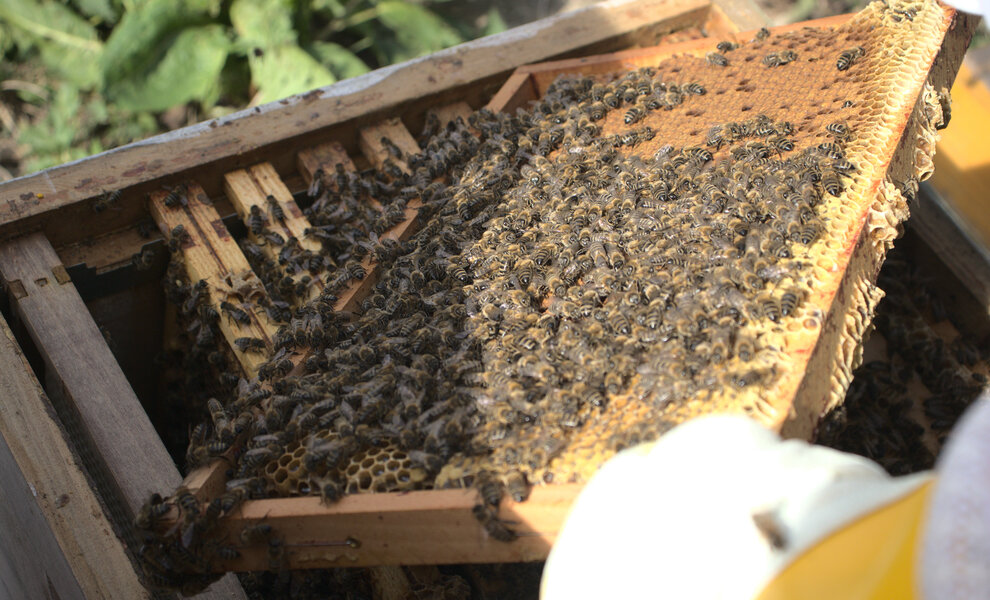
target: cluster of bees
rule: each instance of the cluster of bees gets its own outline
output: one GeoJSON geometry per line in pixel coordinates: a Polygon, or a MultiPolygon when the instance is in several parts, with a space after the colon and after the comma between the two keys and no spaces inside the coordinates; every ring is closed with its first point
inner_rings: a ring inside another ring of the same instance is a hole
{"type": "MultiPolygon", "coordinates": [[[[551,481],[569,445],[619,397],[648,408],[649,418],[615,428],[601,441],[605,457],[637,442],[654,439],[673,424],[666,417],[670,408],[691,399],[770,385],[776,378],[777,349],[767,348],[758,332],[800,314],[811,276],[807,250],[828,232],[823,210],[858,170],[845,151],[857,135],[856,126],[837,118],[817,131],[754,111],[738,121],[709,123],[684,146],[664,143],[666,121],[679,119],[710,91],[705,86],[650,67],[609,78],[564,77],[553,83],[540,101],[511,115],[480,110],[467,123],[427,121],[420,154],[409,156],[383,138],[390,156],[381,169],[357,172],[338,166],[314,177],[307,236],[322,242],[322,252],[287,254],[285,262],[265,259],[256,244],[291,245],[269,234],[279,215],[259,208],[248,222],[254,239],[241,244],[265,284],[272,320],[283,324],[256,381],[223,375],[224,401],[209,401],[209,419],[193,432],[189,464],[234,453],[226,493],[201,507],[178,493],[164,504],[179,507],[181,525],[164,537],[148,521],[145,554],[154,576],[208,578],[212,561],[237,555],[236,545],[211,540],[214,522],[246,500],[280,494],[268,467],[289,455],[302,458],[290,489],[320,496],[328,503],[356,490],[348,480],[347,467],[370,448],[398,448],[414,463],[416,487],[466,486],[480,492],[475,514],[491,537],[510,541],[516,534],[496,516],[504,493],[523,501],[531,484],[551,481]],[[354,313],[333,310],[342,293],[364,276],[369,255],[377,265],[377,280],[354,313]],[[413,199],[421,201],[418,232],[405,242],[382,235],[401,220],[413,199]],[[301,296],[300,274],[319,275],[325,284],[317,298],[293,310],[301,296]],[[607,123],[621,123],[617,133],[604,134],[607,123]]],[[[189,283],[177,301],[188,305],[187,316],[206,324],[238,315],[228,306],[215,316],[189,283]]],[[[244,539],[269,543],[272,571],[284,571],[278,532],[251,530],[244,539]]],[[[762,64],[771,69],[799,60],[788,50],[767,54],[762,64]]],[[[838,54],[836,68],[845,71],[864,53],[858,48],[838,54]]],[[[720,57],[737,49],[727,42],[718,46],[720,57]]]]}
{"type": "Polygon", "coordinates": [[[954,328],[938,328],[948,322],[949,315],[940,298],[932,293],[937,287],[927,272],[913,263],[897,247],[889,256],[878,278],[878,283],[887,294],[876,310],[874,335],[883,339],[885,351],[856,370],[844,403],[823,420],[815,442],[868,457],[878,462],[894,475],[901,475],[931,468],[949,432],[965,410],[987,386],[987,366],[990,362],[990,347],[985,340],[958,333],[954,328]]]}

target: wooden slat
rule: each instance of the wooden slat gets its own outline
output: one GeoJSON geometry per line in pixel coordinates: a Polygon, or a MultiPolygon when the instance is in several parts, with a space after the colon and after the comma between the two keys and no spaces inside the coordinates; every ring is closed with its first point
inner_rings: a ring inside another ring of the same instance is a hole
{"type": "Polygon", "coordinates": [[[0,588],[11,592],[10,598],[143,598],[148,597],[88,480],[56,418],[43,390],[28,365],[4,319],[0,317],[0,453],[0,578],[0,588]]]}
{"type": "Polygon", "coordinates": [[[436,116],[442,125],[455,121],[460,117],[466,126],[468,125],[468,119],[474,111],[471,108],[466,102],[461,101],[432,108],[427,111],[427,115],[431,114],[436,116]]]}
{"type": "Polygon", "coordinates": [[[515,72],[491,99],[487,106],[491,111],[512,113],[519,108],[525,108],[529,102],[536,100],[538,97],[533,78],[529,72],[515,72]]]}
{"type": "Polygon", "coordinates": [[[978,301],[983,312],[990,313],[990,250],[980,242],[974,239],[964,221],[934,187],[926,184],[921,187],[917,201],[912,207],[912,217],[907,224],[914,230],[945,264],[967,289],[978,301]]]}
{"type": "Polygon", "coordinates": [[[383,145],[382,138],[389,138],[406,156],[420,153],[420,148],[414,138],[398,118],[391,118],[364,128],[359,131],[359,143],[362,153],[376,169],[381,169],[386,159],[391,158],[405,173],[411,173],[405,160],[391,157],[383,145]]]}
{"type": "MultiPolygon", "coordinates": [[[[398,119],[391,119],[360,130],[360,144],[365,158],[379,169],[389,155],[380,141],[382,137],[387,137],[407,155],[419,153],[420,149],[414,138],[398,119]]],[[[356,310],[360,303],[370,292],[377,281],[379,276],[377,264],[369,254],[361,261],[367,273],[363,279],[350,285],[345,291],[340,294],[334,309],[347,312],[356,310]]],[[[406,241],[414,232],[413,227],[421,203],[420,199],[414,198],[407,203],[404,221],[380,235],[379,237],[406,241]]],[[[409,169],[405,161],[392,158],[397,166],[408,173],[409,169]]]]}
{"type": "MultiPolygon", "coordinates": [[[[270,163],[266,162],[225,174],[224,181],[226,194],[241,218],[249,228],[249,237],[260,246],[263,252],[277,263],[280,247],[267,243],[250,232],[249,217],[251,207],[258,206],[268,219],[267,228],[278,233],[287,240],[292,237],[298,238],[301,248],[318,253],[322,251],[322,245],[314,239],[305,235],[305,231],[310,227],[310,223],[296,204],[291,194],[270,163]],[[275,198],[285,215],[284,223],[271,216],[267,198],[270,195],[275,198]]],[[[324,282],[320,275],[311,275],[314,279],[303,302],[317,298],[324,286],[324,282]]]]}
{"type": "Polygon", "coordinates": [[[304,149],[297,154],[297,167],[307,184],[311,183],[317,171],[322,170],[328,177],[334,173],[335,165],[340,164],[348,171],[356,171],[356,168],[344,148],[339,142],[333,141],[304,149]]]}
{"type": "MultiPolygon", "coordinates": [[[[45,363],[47,388],[55,401],[60,402],[64,409],[63,421],[73,434],[73,440],[86,457],[87,468],[104,491],[113,518],[126,528],[151,492],[172,489],[180,482],[179,473],[109,349],[103,336],[87,309],[50,244],[43,234],[35,233],[0,245],[0,274],[11,296],[12,306],[45,363]]],[[[228,577],[210,588],[203,597],[239,598],[244,595],[235,579],[228,577]]],[[[85,553],[85,560],[103,560],[102,555],[85,553]]]]}
{"type": "Polygon", "coordinates": [[[45,361],[47,376],[56,382],[70,409],[77,413],[81,425],[112,479],[110,483],[132,512],[141,505],[152,491],[175,486],[179,481],[178,472],[108,347],[103,337],[44,234],[32,234],[0,246],[0,273],[13,297],[13,307],[45,361]]]}
{"type": "Polygon", "coordinates": [[[242,325],[221,312],[219,327],[238,360],[250,376],[256,375],[258,367],[267,359],[264,354],[256,352],[242,352],[234,346],[234,340],[241,337],[254,337],[263,339],[270,348],[277,328],[269,322],[266,314],[254,305],[254,301],[265,295],[263,285],[251,269],[236,242],[226,229],[206,195],[197,184],[188,184],[187,203],[170,208],[163,203],[168,192],[162,191],[151,194],[150,206],[153,217],[166,237],[177,226],[182,225],[190,237],[182,249],[186,269],[191,283],[206,279],[211,303],[219,310],[221,302],[228,301],[238,306],[243,302],[253,305],[243,307],[252,319],[249,325],[242,325]],[[253,290],[249,299],[232,295],[233,290],[248,286],[253,290]]]}
{"type": "MultiPolygon", "coordinates": [[[[220,535],[237,545],[242,528],[262,523],[269,524],[285,545],[288,568],[324,568],[338,566],[412,565],[531,561],[545,558],[561,527],[570,506],[580,489],[580,485],[563,484],[535,487],[528,500],[520,504],[504,498],[498,515],[519,534],[518,540],[508,543],[491,539],[471,511],[479,499],[474,489],[464,489],[351,495],[330,506],[323,505],[318,497],[257,500],[244,503],[231,515],[220,522],[220,535]]],[[[241,555],[238,559],[216,564],[217,569],[238,571],[266,569],[268,564],[267,545],[238,545],[241,555]]]]}

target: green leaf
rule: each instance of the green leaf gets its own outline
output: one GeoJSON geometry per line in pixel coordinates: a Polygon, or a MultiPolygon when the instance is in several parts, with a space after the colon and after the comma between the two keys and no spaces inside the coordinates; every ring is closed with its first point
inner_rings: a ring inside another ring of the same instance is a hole
{"type": "Polygon", "coordinates": [[[79,12],[89,17],[97,19],[101,22],[111,24],[117,23],[118,15],[111,4],[109,0],[72,0],[72,4],[76,7],[79,12]]]}
{"type": "Polygon", "coordinates": [[[160,62],[143,77],[130,79],[117,85],[112,98],[120,108],[137,111],[161,111],[173,106],[196,100],[208,105],[216,101],[219,91],[219,76],[226,60],[230,45],[222,25],[207,25],[183,30],[175,39],[160,62]]]}
{"type": "Polygon", "coordinates": [[[50,69],[83,89],[88,89],[99,84],[100,74],[96,64],[103,47],[93,26],[65,6],[51,1],[40,2],[28,0],[3,0],[0,4],[0,18],[22,35],[14,38],[28,39],[40,50],[42,62],[50,69]]]}
{"type": "Polygon", "coordinates": [[[359,57],[349,50],[338,44],[330,42],[316,42],[309,49],[319,62],[330,70],[338,80],[354,77],[369,72],[369,68],[359,57]]]}
{"type": "Polygon", "coordinates": [[[502,32],[508,29],[508,27],[501,15],[497,7],[493,6],[486,15],[486,23],[481,33],[481,36],[487,36],[502,32]]]}
{"type": "Polygon", "coordinates": [[[250,47],[259,47],[264,50],[285,44],[294,44],[297,39],[292,26],[292,9],[289,0],[235,0],[230,9],[231,22],[239,38],[239,42],[250,47]]]}
{"type": "Polygon", "coordinates": [[[258,88],[258,93],[251,103],[256,104],[269,102],[316,88],[334,83],[336,79],[333,74],[319,63],[309,54],[294,44],[285,44],[265,51],[259,55],[251,54],[249,58],[253,84],[258,88]]]}
{"type": "Polygon", "coordinates": [[[347,15],[347,9],[344,4],[344,3],[339,0],[312,0],[311,8],[315,11],[327,11],[335,18],[342,18],[347,15]]]}
{"type": "Polygon", "coordinates": [[[404,60],[445,48],[463,42],[462,38],[454,29],[432,12],[420,6],[396,0],[386,0],[377,5],[378,17],[383,24],[394,32],[399,48],[391,53],[394,61],[404,60]]]}
{"type": "Polygon", "coordinates": [[[100,62],[110,94],[117,83],[124,82],[137,74],[153,70],[155,63],[161,59],[177,32],[190,25],[205,24],[218,9],[220,0],[147,0],[126,12],[107,40],[100,62]]]}

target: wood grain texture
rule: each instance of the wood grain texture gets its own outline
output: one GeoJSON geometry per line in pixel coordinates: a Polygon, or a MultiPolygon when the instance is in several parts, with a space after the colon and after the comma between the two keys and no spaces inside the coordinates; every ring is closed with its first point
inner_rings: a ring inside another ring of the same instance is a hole
{"type": "Polygon", "coordinates": [[[344,148],[339,142],[333,141],[304,149],[297,154],[297,168],[307,184],[311,184],[318,170],[322,170],[325,176],[329,176],[335,172],[335,166],[340,163],[346,171],[356,171],[356,168],[344,148]]]}
{"type": "Polygon", "coordinates": [[[220,313],[219,327],[238,360],[250,377],[254,377],[266,357],[260,352],[242,352],[235,347],[234,340],[241,337],[254,337],[262,339],[270,347],[277,329],[268,319],[266,314],[255,303],[266,295],[260,279],[254,274],[236,242],[226,229],[216,211],[198,184],[189,184],[186,204],[169,208],[163,203],[167,194],[164,190],[151,195],[150,210],[163,235],[168,236],[173,229],[181,225],[190,236],[181,249],[190,282],[206,280],[211,303],[220,313]],[[243,309],[249,315],[250,323],[242,324],[229,317],[220,308],[222,302],[229,302],[243,309]]]}
{"type": "Polygon", "coordinates": [[[387,159],[393,160],[400,169],[407,173],[411,172],[405,160],[401,158],[392,157],[386,149],[382,138],[387,138],[406,155],[417,154],[420,150],[418,144],[403,124],[398,118],[391,118],[361,129],[359,133],[359,142],[362,153],[376,169],[381,169],[387,159]]]}
{"type": "MultiPolygon", "coordinates": [[[[268,523],[285,544],[288,568],[324,568],[334,566],[416,565],[530,561],[543,559],[555,540],[569,507],[580,490],[578,485],[535,486],[528,500],[519,504],[506,497],[500,506],[499,515],[519,533],[519,539],[509,543],[492,540],[471,512],[478,499],[476,490],[463,489],[351,495],[328,507],[315,497],[247,501],[220,525],[229,540],[238,540],[242,528],[261,523],[268,523]]],[[[217,568],[241,571],[268,568],[267,545],[238,545],[241,558],[221,564],[217,568]]]]}
{"type": "MultiPolygon", "coordinates": [[[[270,163],[265,162],[225,174],[224,183],[226,193],[238,214],[249,230],[249,238],[261,247],[262,252],[278,264],[281,247],[268,243],[251,233],[249,221],[251,208],[256,205],[266,217],[268,229],[277,233],[285,239],[296,238],[302,248],[317,253],[322,252],[322,244],[305,234],[311,225],[270,163]],[[271,213],[267,197],[273,197],[283,211],[285,219],[280,221],[271,213]]],[[[303,303],[317,298],[324,287],[324,282],[320,275],[312,276],[313,280],[308,289],[308,295],[299,302],[303,303]]],[[[292,277],[295,282],[302,274],[292,277]]]]}
{"type": "Polygon", "coordinates": [[[526,107],[529,102],[536,100],[538,96],[532,75],[528,72],[517,72],[512,74],[507,81],[491,99],[486,107],[495,112],[505,112],[512,113],[517,109],[526,107]]]}
{"type": "Polygon", "coordinates": [[[46,397],[5,321],[0,317],[0,434],[0,579],[0,591],[6,590],[9,598],[46,598],[53,591],[60,598],[144,598],[149,596],[141,585],[120,541],[113,533],[113,529],[46,397]],[[86,560],[98,556],[101,560],[86,560]]]}
{"type": "Polygon", "coordinates": [[[48,377],[54,378],[99,454],[99,458],[111,475],[116,492],[132,512],[154,491],[174,487],[179,481],[178,472],[109,349],[100,331],[74,287],[64,275],[65,271],[51,246],[42,234],[32,234],[0,246],[0,274],[9,287],[23,289],[23,296],[14,299],[13,307],[45,361],[48,377]]]}
{"type": "Polygon", "coordinates": [[[461,101],[432,108],[427,111],[427,114],[435,116],[442,125],[455,121],[459,118],[463,120],[464,124],[468,126],[468,119],[474,111],[466,102],[461,101]]]}

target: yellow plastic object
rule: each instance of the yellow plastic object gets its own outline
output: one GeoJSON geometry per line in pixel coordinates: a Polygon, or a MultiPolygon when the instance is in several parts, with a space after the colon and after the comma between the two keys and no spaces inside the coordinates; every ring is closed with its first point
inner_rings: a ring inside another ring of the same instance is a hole
{"type": "Polygon", "coordinates": [[[839,598],[846,600],[910,600],[918,597],[914,575],[916,550],[925,509],[933,486],[929,481],[902,498],[855,521],[826,538],[799,557],[779,574],[758,596],[758,600],[789,600],[797,598],[804,600],[833,600],[839,598]]]}
{"type": "Polygon", "coordinates": [[[987,209],[987,199],[990,195],[990,146],[987,142],[987,133],[990,129],[990,89],[963,63],[951,91],[951,123],[941,134],[934,160],[936,170],[931,182],[975,232],[986,247],[990,247],[990,213],[987,209]]]}

